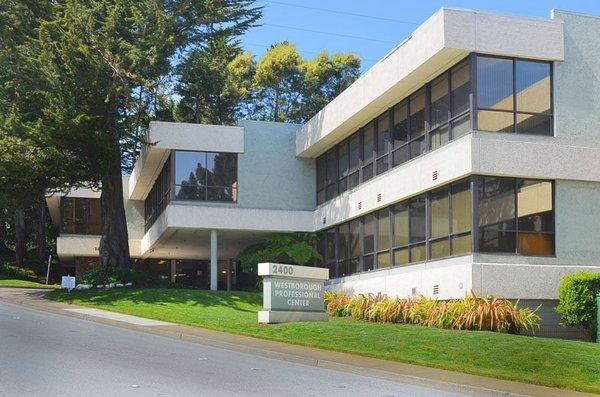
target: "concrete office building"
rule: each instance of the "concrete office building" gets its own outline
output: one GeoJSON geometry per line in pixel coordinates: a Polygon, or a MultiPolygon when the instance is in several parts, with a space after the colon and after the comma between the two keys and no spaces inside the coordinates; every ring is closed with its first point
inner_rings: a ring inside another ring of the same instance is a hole
{"type": "MultiPolygon", "coordinates": [[[[327,288],[350,293],[368,292],[404,296],[422,294],[441,299],[461,297],[469,292],[518,299],[529,305],[543,304],[543,334],[559,333],[554,312],[558,283],[564,275],[583,270],[600,271],[600,100],[600,17],[554,10],[549,20],[466,10],[443,8],[418,27],[413,33],[304,125],[242,121],[235,127],[152,122],[149,139],[158,144],[144,148],[124,188],[132,255],[152,271],[218,288],[234,288],[237,277],[232,260],[240,250],[274,232],[309,231],[318,233],[320,252],[332,278],[327,288]]],[[[97,193],[76,190],[63,197],[47,198],[54,221],[63,226],[57,250],[62,260],[84,269],[97,254],[97,193]]]]}

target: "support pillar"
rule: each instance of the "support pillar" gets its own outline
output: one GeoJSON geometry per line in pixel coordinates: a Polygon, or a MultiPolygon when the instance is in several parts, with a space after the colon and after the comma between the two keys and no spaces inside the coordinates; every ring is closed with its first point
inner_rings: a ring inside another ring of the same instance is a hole
{"type": "Polygon", "coordinates": [[[176,281],[176,264],[177,260],[175,259],[171,259],[170,262],[170,279],[171,283],[175,283],[176,281]]]}
{"type": "Polygon", "coordinates": [[[217,230],[213,229],[210,235],[210,286],[211,290],[216,291],[218,288],[218,262],[217,257],[218,259],[217,246],[217,230]]]}

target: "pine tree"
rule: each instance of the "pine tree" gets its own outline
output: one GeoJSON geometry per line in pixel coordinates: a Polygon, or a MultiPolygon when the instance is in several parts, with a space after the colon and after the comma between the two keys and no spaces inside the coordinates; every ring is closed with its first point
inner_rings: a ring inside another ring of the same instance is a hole
{"type": "Polygon", "coordinates": [[[106,266],[126,266],[130,265],[127,229],[123,202],[122,169],[125,154],[135,153],[143,141],[148,122],[156,108],[157,89],[164,78],[171,73],[174,55],[198,46],[213,31],[239,35],[260,18],[260,8],[253,7],[253,0],[235,1],[136,0],[67,0],[55,4],[53,18],[40,30],[40,51],[37,59],[39,72],[44,79],[44,125],[43,134],[47,142],[69,160],[70,181],[102,188],[101,200],[102,216],[102,235],[100,243],[100,263],[106,266]]]}

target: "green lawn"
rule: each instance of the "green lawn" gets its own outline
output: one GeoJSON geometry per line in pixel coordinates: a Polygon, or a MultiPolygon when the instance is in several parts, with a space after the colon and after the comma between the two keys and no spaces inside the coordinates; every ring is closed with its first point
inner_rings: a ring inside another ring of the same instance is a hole
{"type": "Polygon", "coordinates": [[[0,287],[16,287],[39,288],[58,288],[58,285],[48,285],[30,281],[14,279],[0,279],[0,287]]]}
{"type": "Polygon", "coordinates": [[[397,361],[549,386],[600,393],[600,344],[511,335],[498,333],[447,330],[408,325],[368,323],[345,318],[331,318],[329,322],[311,323],[293,323],[270,325],[257,325],[257,313],[261,304],[261,294],[238,292],[232,293],[195,290],[147,289],[137,290],[85,291],[67,293],[62,291],[53,291],[46,295],[51,299],[145,317],[274,340],[316,347],[397,361]]]}

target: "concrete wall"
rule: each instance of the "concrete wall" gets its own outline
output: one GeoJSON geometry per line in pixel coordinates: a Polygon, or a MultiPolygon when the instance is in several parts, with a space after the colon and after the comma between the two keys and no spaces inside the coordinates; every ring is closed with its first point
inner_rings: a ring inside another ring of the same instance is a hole
{"type": "Polygon", "coordinates": [[[248,208],[281,209],[290,210],[313,210],[315,206],[315,192],[316,188],[315,161],[311,159],[300,159],[295,156],[295,134],[300,125],[294,124],[247,121],[240,121],[239,125],[244,127],[244,152],[238,155],[238,207],[248,208]]]}
{"type": "Polygon", "coordinates": [[[558,138],[568,137],[575,138],[583,143],[590,140],[597,143],[600,136],[600,75],[600,16],[586,15],[565,11],[554,10],[552,15],[555,20],[563,21],[564,27],[565,56],[563,62],[554,62],[554,87],[555,133],[558,138]]]}
{"type": "Polygon", "coordinates": [[[560,262],[584,265],[600,265],[600,182],[586,182],[562,180],[557,180],[555,186],[556,257],[560,262]]]}

